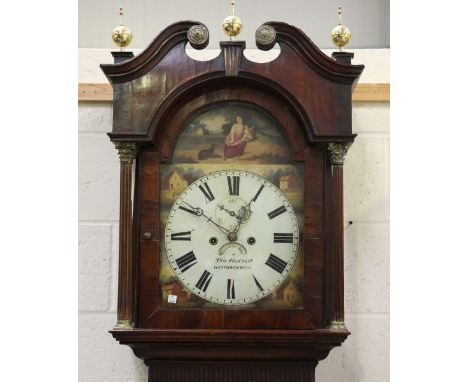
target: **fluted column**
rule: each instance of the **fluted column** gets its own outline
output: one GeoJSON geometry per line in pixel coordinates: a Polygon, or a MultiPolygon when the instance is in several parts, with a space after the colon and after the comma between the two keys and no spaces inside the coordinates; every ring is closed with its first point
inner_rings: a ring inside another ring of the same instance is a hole
{"type": "Polygon", "coordinates": [[[132,244],[132,165],[137,153],[137,145],[133,142],[114,142],[120,158],[120,203],[119,226],[119,256],[118,291],[117,320],[116,329],[132,329],[134,326],[134,280],[132,244]]]}
{"type": "Polygon", "coordinates": [[[332,238],[331,239],[332,246],[330,254],[331,256],[331,311],[332,315],[329,329],[336,331],[347,331],[344,321],[344,258],[343,213],[343,168],[344,158],[348,149],[345,144],[333,143],[329,143],[327,147],[328,160],[331,170],[331,202],[332,208],[331,215],[332,227],[331,232],[332,238]]]}

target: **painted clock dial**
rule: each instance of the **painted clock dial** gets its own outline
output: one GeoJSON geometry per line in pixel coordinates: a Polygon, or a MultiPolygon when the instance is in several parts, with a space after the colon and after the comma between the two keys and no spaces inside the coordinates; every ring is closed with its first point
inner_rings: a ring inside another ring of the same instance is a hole
{"type": "Polygon", "coordinates": [[[291,271],[298,255],[299,239],[299,225],[293,208],[283,193],[274,185],[266,179],[256,174],[241,170],[222,170],[200,177],[181,192],[170,210],[166,221],[165,236],[165,244],[167,260],[177,278],[187,290],[210,302],[225,305],[243,305],[256,301],[274,292],[282,283],[291,271]]]}

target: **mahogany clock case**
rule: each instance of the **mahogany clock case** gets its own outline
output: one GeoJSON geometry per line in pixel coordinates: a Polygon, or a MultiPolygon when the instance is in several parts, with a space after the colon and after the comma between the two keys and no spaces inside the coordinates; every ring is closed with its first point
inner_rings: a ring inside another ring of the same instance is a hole
{"type": "Polygon", "coordinates": [[[364,67],[360,65],[350,65],[352,54],[341,54],[332,59],[322,53],[303,32],[288,24],[273,22],[264,24],[274,29],[281,53],[277,59],[267,63],[250,62],[243,54],[245,42],[221,42],[221,55],[211,61],[196,61],[186,55],[187,31],[200,23],[186,21],[173,24],[166,29],[139,55],[116,65],[100,65],[114,88],[113,132],[108,135],[114,143],[137,143],[133,208],[133,224],[120,228],[127,231],[127,247],[121,254],[119,285],[119,297],[136,329],[113,329],[112,333],[121,343],[130,344],[137,355],[145,359],[229,359],[294,360],[299,361],[323,359],[334,346],[338,346],[350,333],[345,329],[336,331],[328,329],[332,322],[343,319],[342,164],[329,159],[330,143],[345,147],[355,139],[351,126],[351,94],[364,67]],[[160,212],[161,166],[172,163],[172,153],[185,123],[206,107],[242,102],[265,111],[279,123],[291,149],[291,164],[301,164],[304,170],[304,225],[300,242],[304,255],[304,270],[303,303],[300,309],[166,309],[162,304],[158,281],[161,241],[160,212]],[[195,347],[201,350],[207,343],[218,344],[204,354],[194,354],[195,347]],[[262,346],[272,346],[268,355],[255,353],[262,346]],[[228,343],[235,343],[236,349],[226,349],[228,343]],[[122,255],[129,261],[122,263],[122,255]]]}

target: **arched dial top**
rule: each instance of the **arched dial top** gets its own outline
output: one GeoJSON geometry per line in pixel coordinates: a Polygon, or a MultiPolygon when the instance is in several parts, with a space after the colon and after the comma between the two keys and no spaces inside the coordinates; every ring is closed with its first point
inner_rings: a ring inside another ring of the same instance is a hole
{"type": "Polygon", "coordinates": [[[224,170],[211,173],[200,178],[188,186],[175,201],[168,215],[165,232],[165,245],[168,262],[179,280],[187,290],[210,302],[223,305],[240,305],[252,303],[274,292],[285,280],[293,267],[297,257],[299,245],[299,231],[298,222],[293,208],[283,193],[268,180],[256,174],[239,170],[224,170]]]}

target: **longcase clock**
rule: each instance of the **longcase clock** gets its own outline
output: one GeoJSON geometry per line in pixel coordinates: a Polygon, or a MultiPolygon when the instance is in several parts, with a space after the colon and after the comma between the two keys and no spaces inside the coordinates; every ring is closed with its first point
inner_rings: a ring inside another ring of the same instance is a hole
{"type": "Polygon", "coordinates": [[[351,97],[353,89],[363,69],[363,65],[351,65],[352,54],[339,52],[330,58],[322,53],[303,32],[290,25],[278,22],[266,22],[256,31],[257,48],[268,51],[278,42],[282,53],[269,63],[250,62],[243,54],[245,43],[241,41],[221,42],[221,55],[209,61],[198,61],[189,57],[184,50],[189,42],[194,49],[204,49],[208,42],[208,30],[203,24],[186,21],[169,26],[137,57],[127,53],[116,54],[116,64],[100,66],[113,86],[113,130],[109,135],[119,152],[121,162],[118,323],[110,332],[121,343],[129,346],[149,367],[149,381],[315,381],[315,366],[350,335],[344,323],[343,285],[343,162],[347,149],[355,138],[351,126],[351,97]]]}

